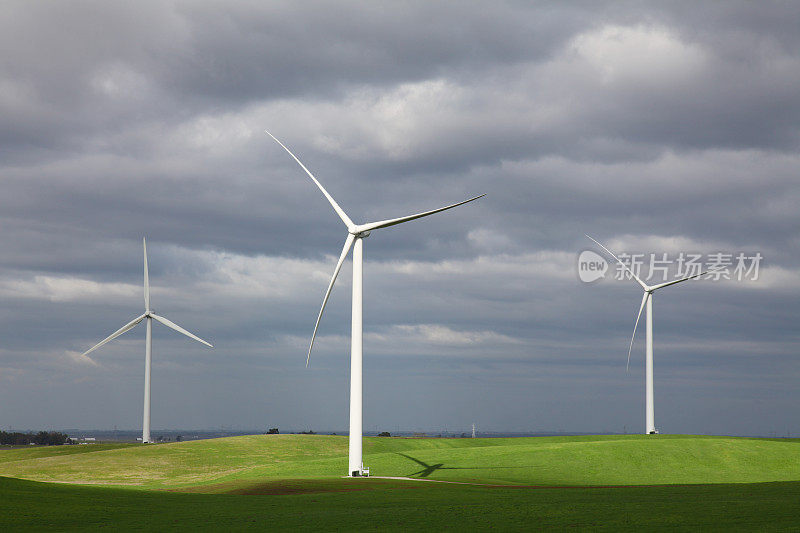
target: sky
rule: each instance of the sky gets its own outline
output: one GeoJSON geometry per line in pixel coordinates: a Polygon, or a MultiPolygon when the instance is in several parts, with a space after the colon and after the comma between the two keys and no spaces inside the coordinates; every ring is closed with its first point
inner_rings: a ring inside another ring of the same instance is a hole
{"type": "Polygon", "coordinates": [[[2,2],[0,15],[0,429],[141,428],[145,333],[143,324],[85,357],[83,352],[142,312],[142,237],[147,237],[153,309],[215,345],[212,350],[155,323],[153,331],[152,428],[345,431],[348,425],[351,265],[345,262],[323,318],[308,369],[304,360],[317,314],[347,231],[313,182],[264,130],[288,145],[356,223],[403,216],[486,194],[481,200],[424,219],[373,232],[364,242],[364,431],[486,431],[509,432],[640,432],[644,430],[644,323],[640,324],[627,372],[625,360],[643,291],[632,279],[617,279],[613,263],[602,280],[582,282],[577,257],[586,250],[603,253],[586,233],[616,252],[669,259],[668,280],[680,276],[679,254],[760,256],[757,271],[741,279],[699,279],[659,290],[654,296],[655,426],[663,433],[773,435],[800,434],[800,355],[798,348],[800,229],[800,5],[788,2],[280,2],[2,2]]]}

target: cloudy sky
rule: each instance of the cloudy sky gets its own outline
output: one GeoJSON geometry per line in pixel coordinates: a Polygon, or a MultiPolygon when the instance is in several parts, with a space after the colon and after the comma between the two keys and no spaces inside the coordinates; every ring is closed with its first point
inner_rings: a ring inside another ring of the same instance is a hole
{"type": "Polygon", "coordinates": [[[263,130],[268,129],[295,152],[357,223],[401,216],[487,193],[477,202],[426,219],[375,232],[365,242],[364,430],[467,431],[473,422],[484,431],[642,431],[644,427],[644,329],[639,330],[628,373],[624,365],[642,290],[632,281],[607,277],[590,285],[579,280],[578,253],[599,248],[583,235],[588,233],[618,252],[677,256],[681,253],[763,255],[757,279],[686,282],[655,294],[655,424],[663,433],[800,434],[800,356],[798,352],[800,100],[800,7],[794,3],[696,2],[471,3],[467,2],[10,2],[0,8],[0,428],[140,428],[145,331],[141,326],[85,358],[79,354],[143,311],[141,237],[148,237],[153,309],[216,345],[212,350],[154,324],[153,428],[347,429],[351,266],[346,262],[328,306],[308,370],[304,366],[309,335],[347,231],[310,179],[263,130]]]}

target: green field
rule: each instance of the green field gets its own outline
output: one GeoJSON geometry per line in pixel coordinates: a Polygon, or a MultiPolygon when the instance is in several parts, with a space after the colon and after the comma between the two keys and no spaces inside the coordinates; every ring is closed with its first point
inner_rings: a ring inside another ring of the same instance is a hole
{"type": "Polygon", "coordinates": [[[261,435],[154,445],[88,445],[0,450],[0,527],[4,530],[113,526],[118,529],[149,527],[237,529],[255,525],[297,529],[487,528],[514,529],[582,527],[617,529],[648,527],[795,529],[800,526],[800,440],[688,436],[602,436],[490,439],[436,439],[366,438],[363,459],[375,476],[411,477],[419,480],[341,479],[346,470],[347,437],[307,435],[261,435]],[[432,483],[423,480],[451,481],[460,483],[432,483]]]}

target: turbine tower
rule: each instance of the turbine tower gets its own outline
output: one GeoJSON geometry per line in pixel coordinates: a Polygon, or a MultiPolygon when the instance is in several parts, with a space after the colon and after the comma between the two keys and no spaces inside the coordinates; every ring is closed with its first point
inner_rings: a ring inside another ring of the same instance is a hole
{"type": "Polygon", "coordinates": [[[151,323],[153,319],[176,331],[213,348],[211,344],[187,331],[171,321],[152,312],[150,306],[150,293],[146,243],[143,237],[144,265],[144,293],[145,313],[134,319],[87,351],[83,355],[88,354],[138,325],[142,320],[146,319],[145,373],[143,417],[143,428],[142,439],[143,443],[151,443],[150,432],[150,394],[152,339],[151,330],[151,323]]]}
{"type": "Polygon", "coordinates": [[[362,461],[362,321],[363,239],[369,236],[371,231],[392,226],[427,216],[459,206],[475,200],[486,195],[480,195],[464,201],[437,209],[408,216],[358,225],[353,222],[314,176],[296,156],[280,141],[268,131],[266,131],[300,166],[321,191],[345,225],[348,233],[342,250],[326,292],[318,315],[308,352],[306,366],[310,363],[310,356],[317,330],[332,289],[342,265],[351,248],[353,249],[352,319],[351,334],[351,366],[348,476],[354,477],[362,475],[364,468],[362,461]]]}
{"type": "Polygon", "coordinates": [[[653,376],[653,317],[652,310],[653,294],[656,290],[701,276],[709,272],[710,270],[680,279],[651,286],[646,284],[624,263],[606,247],[590,236],[585,235],[614,258],[632,277],[642,287],[644,291],[641,303],[634,327],[627,360],[626,371],[629,367],[631,353],[636,331],[643,310],[646,306],[646,361],[645,382],[646,396],[645,419],[645,434],[658,434],[654,422],[654,399],[653,376]]]}

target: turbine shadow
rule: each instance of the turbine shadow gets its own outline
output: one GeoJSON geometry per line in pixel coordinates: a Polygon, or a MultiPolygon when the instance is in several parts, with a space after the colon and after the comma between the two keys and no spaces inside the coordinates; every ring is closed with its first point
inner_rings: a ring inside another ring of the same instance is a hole
{"type": "Polygon", "coordinates": [[[398,456],[399,455],[413,461],[424,468],[418,472],[409,475],[409,477],[414,476],[427,477],[433,473],[437,470],[444,469],[458,469],[454,467],[444,467],[443,463],[436,464],[434,465],[430,465],[411,456],[398,452],[398,456]]]}
{"type": "Polygon", "coordinates": [[[433,464],[428,464],[407,454],[396,452],[396,454],[408,459],[423,467],[423,469],[417,472],[408,475],[408,477],[416,476],[425,477],[429,476],[438,470],[484,470],[507,469],[537,468],[535,466],[529,465],[507,466],[475,467],[446,467],[443,463],[433,464]]]}

